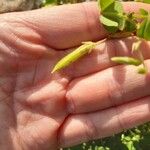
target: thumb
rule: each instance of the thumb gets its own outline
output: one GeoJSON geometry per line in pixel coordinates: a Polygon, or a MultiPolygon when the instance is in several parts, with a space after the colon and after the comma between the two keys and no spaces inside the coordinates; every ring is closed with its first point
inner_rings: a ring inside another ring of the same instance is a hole
{"type": "MultiPolygon", "coordinates": [[[[22,24],[30,28],[31,28],[39,34],[43,42],[47,45],[53,48],[58,49],[64,49],[76,46],[81,44],[82,41],[94,40],[98,40],[99,38],[103,38],[106,34],[102,26],[99,22],[99,13],[97,5],[94,1],[89,3],[83,3],[71,5],[65,5],[61,6],[49,7],[41,9],[31,11],[15,13],[10,13],[0,16],[3,17],[10,22],[10,20],[13,20],[13,22],[22,24]]],[[[13,28],[15,29],[17,33],[18,28],[13,28]]],[[[24,33],[22,34],[26,34],[28,33],[24,33]]]]}
{"type": "MultiPolygon", "coordinates": [[[[105,37],[106,37],[107,34],[105,30],[102,25],[99,21],[99,11],[96,2],[83,3],[71,5],[56,6],[54,7],[41,9],[32,11],[15,13],[10,13],[2,15],[0,16],[2,17],[10,23],[12,19],[15,23],[20,23],[31,29],[33,29],[39,36],[43,43],[50,47],[57,49],[64,49],[69,48],[80,45],[82,41],[94,41],[99,40],[105,37]]],[[[150,5],[142,3],[132,2],[124,2],[123,4],[125,11],[136,11],[140,9],[138,8],[144,8],[148,10],[150,9],[150,5]]],[[[17,26],[16,28],[15,26],[14,30],[18,30],[17,26]]],[[[21,33],[25,35],[30,33],[21,33]]],[[[30,36],[32,36],[31,33],[30,36]]]]}

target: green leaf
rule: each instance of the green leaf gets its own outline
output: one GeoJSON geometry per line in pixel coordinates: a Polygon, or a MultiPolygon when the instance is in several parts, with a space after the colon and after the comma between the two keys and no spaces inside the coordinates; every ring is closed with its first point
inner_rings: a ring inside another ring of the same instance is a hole
{"type": "Polygon", "coordinates": [[[115,0],[98,0],[98,5],[100,9],[102,12],[106,10],[109,6],[115,2],[115,0]]]}
{"type": "Polygon", "coordinates": [[[118,28],[118,24],[119,26],[118,22],[117,22],[102,15],[101,14],[100,19],[101,23],[103,24],[105,28],[109,33],[113,33],[117,32],[118,28]]]}
{"type": "Polygon", "coordinates": [[[44,2],[43,0],[43,5],[46,6],[51,4],[55,4],[56,2],[56,0],[45,0],[44,2]]]}
{"type": "Polygon", "coordinates": [[[126,28],[126,19],[123,18],[119,20],[119,30],[122,31],[126,28]]]}
{"type": "Polygon", "coordinates": [[[111,33],[114,33],[118,31],[119,30],[124,30],[126,22],[126,21],[123,15],[123,8],[122,4],[118,1],[112,0],[108,1],[104,0],[100,0],[99,3],[101,10],[101,15],[100,20],[104,25],[106,29],[107,30],[111,33]]]}
{"type": "Polygon", "coordinates": [[[131,20],[131,19],[127,20],[126,21],[125,27],[124,31],[128,32],[132,32],[132,33],[136,31],[137,27],[137,26],[136,22],[131,20]]]}
{"type": "Polygon", "coordinates": [[[134,17],[133,18],[134,14],[132,11],[131,13],[127,14],[126,15],[126,22],[124,31],[128,32],[132,32],[132,33],[136,31],[137,27],[137,22],[133,19],[134,17]]]}
{"type": "Polygon", "coordinates": [[[146,9],[141,9],[140,8],[139,13],[144,16],[148,16],[148,11],[144,10],[146,9]]]}
{"type": "Polygon", "coordinates": [[[150,4],[150,0],[141,0],[141,2],[145,3],[150,4]]]}
{"type": "Polygon", "coordinates": [[[118,23],[102,15],[100,18],[100,21],[104,24],[102,25],[113,27],[118,27],[118,23]]]}
{"type": "Polygon", "coordinates": [[[147,3],[150,4],[150,0],[142,0],[143,3],[147,3]]]}
{"type": "Polygon", "coordinates": [[[121,64],[126,64],[131,65],[138,66],[143,63],[141,61],[141,60],[130,57],[114,57],[110,59],[113,60],[111,61],[121,64]]]}
{"type": "Polygon", "coordinates": [[[116,1],[114,3],[114,10],[117,12],[122,14],[124,12],[123,7],[124,6],[120,3],[122,2],[116,1]]]}
{"type": "Polygon", "coordinates": [[[137,2],[141,2],[150,4],[150,0],[134,0],[137,2]]]}
{"type": "Polygon", "coordinates": [[[150,40],[150,16],[147,17],[147,18],[143,20],[143,21],[140,25],[139,29],[137,31],[137,36],[144,39],[149,40],[150,40]]]}
{"type": "Polygon", "coordinates": [[[114,0],[107,0],[109,1],[105,0],[100,0],[100,4],[99,2],[100,6],[100,9],[102,14],[107,13],[112,13],[110,14],[118,13],[122,14],[124,11],[123,10],[123,6],[121,2],[114,0]]]}

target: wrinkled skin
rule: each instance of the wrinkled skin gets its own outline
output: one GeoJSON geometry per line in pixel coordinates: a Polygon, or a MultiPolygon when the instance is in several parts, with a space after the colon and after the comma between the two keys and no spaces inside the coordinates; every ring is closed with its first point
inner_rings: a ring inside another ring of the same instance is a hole
{"type": "MultiPolygon", "coordinates": [[[[26,12],[5,14],[0,16],[0,95],[0,150],[56,150],[62,147],[68,147],[90,140],[110,136],[123,130],[143,123],[150,120],[149,110],[150,102],[150,75],[138,75],[134,66],[128,66],[118,65],[111,62],[110,58],[116,54],[123,55],[130,55],[132,44],[134,38],[119,39],[115,40],[110,40],[96,47],[92,53],[65,69],[57,73],[52,74],[50,73],[55,63],[74,48],[78,46],[82,41],[97,40],[103,39],[107,34],[103,27],[99,23],[98,15],[98,10],[95,3],[85,3],[83,4],[69,5],[26,12]]],[[[144,56],[148,67],[150,66],[150,46],[148,42],[144,42],[142,46],[144,56]]],[[[149,10],[149,5],[138,4],[134,3],[128,3],[124,6],[127,11],[133,8],[145,7],[149,10]]]]}

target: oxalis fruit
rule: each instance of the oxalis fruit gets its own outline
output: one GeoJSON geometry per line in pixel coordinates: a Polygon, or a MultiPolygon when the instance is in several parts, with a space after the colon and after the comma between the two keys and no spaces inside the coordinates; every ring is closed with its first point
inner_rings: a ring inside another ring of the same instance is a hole
{"type": "MultiPolygon", "coordinates": [[[[96,46],[97,45],[102,43],[106,41],[107,40],[114,38],[120,38],[134,36],[136,39],[134,43],[132,45],[132,54],[137,53],[138,57],[116,56],[111,58],[112,61],[121,64],[132,65],[137,66],[137,70],[139,74],[145,74],[149,71],[148,70],[144,62],[144,58],[141,49],[141,45],[143,41],[150,41],[150,12],[142,8],[137,12],[130,12],[128,13],[123,10],[123,7],[121,2],[116,0],[100,0],[98,1],[98,5],[100,12],[100,21],[108,32],[109,33],[108,37],[100,41],[96,42],[83,42],[81,46],[60,60],[55,66],[52,71],[52,73],[53,73],[62,69],[68,66],[86,54],[90,53],[96,46]]],[[[134,0],[136,1],[146,3],[150,3],[150,0],[134,0]]]]}

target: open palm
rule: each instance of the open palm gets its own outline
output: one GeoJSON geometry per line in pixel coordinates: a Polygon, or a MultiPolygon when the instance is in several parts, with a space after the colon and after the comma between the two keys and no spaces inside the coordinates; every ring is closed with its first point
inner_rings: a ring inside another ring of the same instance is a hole
{"type": "MultiPolygon", "coordinates": [[[[71,51],[83,41],[94,40],[99,40],[103,38],[107,35],[102,26],[99,25],[98,16],[98,11],[95,3],[80,4],[43,9],[29,12],[4,14],[0,16],[0,77],[0,141],[0,149],[4,150],[9,149],[19,150],[23,149],[28,150],[55,150],[61,147],[65,147],[69,146],[93,139],[108,136],[121,131],[124,129],[150,120],[149,110],[149,95],[150,91],[149,85],[150,79],[149,75],[145,76],[141,76],[136,73],[133,66],[116,66],[110,61],[110,57],[114,56],[116,52],[120,55],[130,55],[131,44],[134,39],[124,39],[109,41],[97,47],[93,53],[71,66],[58,73],[50,74],[52,68],[59,59],[71,51]]],[[[147,61],[147,65],[150,64],[150,52],[143,52],[147,61]]],[[[145,47],[149,48],[149,43],[145,43],[145,47]]],[[[126,9],[131,4],[127,2],[126,9]]],[[[136,6],[138,4],[132,3],[136,6]]],[[[150,6],[144,5],[148,8],[150,6]]]]}

